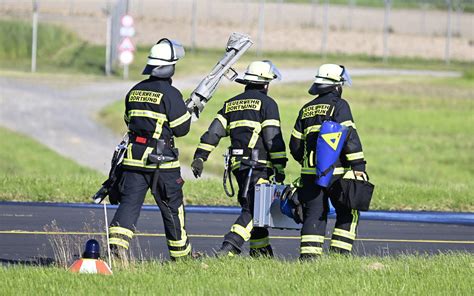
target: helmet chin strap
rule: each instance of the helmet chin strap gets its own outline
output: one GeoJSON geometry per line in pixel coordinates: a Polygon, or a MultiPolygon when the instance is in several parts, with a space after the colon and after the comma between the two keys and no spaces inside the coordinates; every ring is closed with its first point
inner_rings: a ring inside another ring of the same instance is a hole
{"type": "Polygon", "coordinates": [[[169,78],[173,76],[175,71],[175,66],[174,64],[172,65],[158,66],[154,68],[150,74],[152,76],[159,78],[169,78]]]}

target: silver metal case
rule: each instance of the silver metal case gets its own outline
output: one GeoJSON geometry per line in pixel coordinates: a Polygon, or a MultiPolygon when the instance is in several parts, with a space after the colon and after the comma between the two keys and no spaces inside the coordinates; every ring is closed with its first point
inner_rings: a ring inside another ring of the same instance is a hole
{"type": "Polygon", "coordinates": [[[281,213],[280,206],[280,198],[285,188],[290,185],[264,184],[257,184],[255,187],[254,216],[254,227],[261,227],[283,229],[301,229],[302,224],[297,224],[294,220],[281,213]]]}

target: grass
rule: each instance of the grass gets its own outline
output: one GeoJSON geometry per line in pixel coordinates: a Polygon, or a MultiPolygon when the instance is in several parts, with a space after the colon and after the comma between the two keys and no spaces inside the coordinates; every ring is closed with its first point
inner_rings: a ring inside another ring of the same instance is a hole
{"type": "Polygon", "coordinates": [[[97,191],[101,180],[106,177],[90,169],[79,166],[73,161],[65,158],[61,156],[33,140],[19,134],[0,128],[0,138],[9,140],[2,142],[2,148],[0,152],[0,200],[33,201],[80,202],[88,202],[90,196],[97,191]]]}
{"type": "Polygon", "coordinates": [[[473,289],[471,281],[474,256],[465,253],[430,256],[403,256],[395,258],[355,257],[341,257],[337,256],[325,257],[316,262],[304,263],[262,259],[234,258],[219,260],[210,258],[201,260],[170,263],[149,262],[135,265],[128,269],[114,269],[114,276],[85,275],[71,274],[60,268],[18,267],[0,267],[0,276],[2,280],[2,294],[7,295],[30,294],[32,290],[39,294],[58,295],[70,294],[85,295],[99,291],[103,294],[128,294],[219,295],[325,295],[329,293],[335,295],[472,295],[473,289]]]}
{"type": "MultiPolygon", "coordinates": [[[[37,70],[41,72],[58,73],[56,72],[69,73],[86,73],[94,75],[98,75],[103,74],[105,50],[104,46],[95,46],[79,39],[76,34],[58,26],[46,24],[40,24],[38,30],[37,70]]],[[[18,21],[14,21],[0,20],[0,67],[6,69],[14,69],[17,71],[29,71],[31,66],[31,41],[32,35],[31,24],[18,21]]]]}
{"type": "MultiPolygon", "coordinates": [[[[443,210],[474,211],[474,195],[471,189],[474,185],[474,170],[471,165],[473,161],[474,133],[469,127],[474,124],[472,113],[474,108],[472,80],[468,78],[374,77],[370,78],[355,78],[354,88],[346,88],[344,95],[350,102],[368,163],[368,172],[376,188],[372,209],[409,210],[443,210]]],[[[232,86],[219,89],[215,96],[207,106],[200,120],[193,124],[190,134],[178,140],[177,144],[181,151],[181,162],[190,165],[192,156],[202,134],[207,128],[224,100],[238,93],[242,88],[232,86]]],[[[287,144],[297,113],[301,106],[311,98],[306,93],[307,85],[273,85],[269,93],[278,101],[282,119],[282,128],[287,144]]],[[[207,181],[187,182],[188,203],[220,204],[234,202],[224,196],[220,179],[216,178],[207,181]]],[[[229,144],[228,138],[224,138],[205,166],[205,172],[221,177],[223,168],[222,152],[229,144]]],[[[110,127],[117,131],[123,132],[126,128],[122,122],[123,102],[118,102],[104,111],[110,127]]],[[[299,176],[299,165],[291,159],[287,170],[288,182],[299,176]]]]}
{"type": "MultiPolygon", "coordinates": [[[[78,38],[76,34],[58,26],[47,24],[40,24],[38,36],[38,47],[37,68],[38,72],[53,73],[64,73],[98,75],[104,75],[105,46],[92,45],[78,38]]],[[[420,58],[391,57],[387,64],[383,62],[381,57],[376,57],[365,55],[328,54],[324,60],[319,54],[304,52],[265,52],[264,58],[273,60],[276,65],[281,68],[298,67],[312,67],[316,69],[318,65],[330,61],[335,61],[355,67],[392,67],[412,69],[438,69],[463,71],[470,71],[472,64],[453,60],[449,66],[440,60],[431,60],[420,58]]],[[[25,22],[0,20],[0,66],[3,70],[30,71],[31,46],[31,25],[25,22]]],[[[176,77],[184,77],[192,75],[202,75],[209,72],[219,59],[223,56],[224,43],[221,49],[197,49],[193,52],[188,50],[185,57],[177,64],[176,77]]],[[[130,65],[130,79],[137,80],[142,78],[141,73],[147,58],[150,45],[144,46],[138,46],[135,55],[135,62],[130,65]]],[[[252,48],[235,66],[239,69],[244,69],[249,62],[257,58],[255,52],[252,48]]],[[[122,68],[118,67],[114,74],[117,78],[122,76],[122,68]]]]}

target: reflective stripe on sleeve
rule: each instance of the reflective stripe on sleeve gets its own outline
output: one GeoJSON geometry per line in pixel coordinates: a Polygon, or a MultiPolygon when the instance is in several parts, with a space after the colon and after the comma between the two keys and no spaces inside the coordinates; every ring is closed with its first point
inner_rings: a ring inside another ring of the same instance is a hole
{"type": "Polygon", "coordinates": [[[354,122],[349,120],[347,121],[341,122],[340,124],[347,127],[354,127],[352,128],[356,129],[356,126],[354,122]]]}
{"type": "Polygon", "coordinates": [[[199,143],[198,147],[196,148],[201,149],[207,151],[212,152],[216,147],[212,145],[204,143],[199,143]]]}
{"type": "Polygon", "coordinates": [[[216,117],[217,120],[221,123],[225,130],[227,127],[227,121],[225,117],[220,114],[219,113],[216,117]]]}
{"type": "Polygon", "coordinates": [[[280,127],[280,122],[279,120],[269,119],[267,120],[266,120],[261,123],[261,127],[264,128],[268,126],[273,126],[280,127]]]}
{"type": "Polygon", "coordinates": [[[173,128],[178,126],[184,123],[190,119],[191,117],[191,116],[187,111],[185,114],[178,118],[174,120],[169,123],[170,128],[173,128]]]}
{"type": "Polygon", "coordinates": [[[301,140],[305,138],[304,137],[303,134],[299,132],[295,129],[293,129],[292,133],[290,134],[294,137],[301,140]]]}
{"type": "Polygon", "coordinates": [[[350,161],[359,159],[363,159],[364,157],[364,153],[362,152],[358,152],[354,153],[346,154],[347,160],[350,161]]]}

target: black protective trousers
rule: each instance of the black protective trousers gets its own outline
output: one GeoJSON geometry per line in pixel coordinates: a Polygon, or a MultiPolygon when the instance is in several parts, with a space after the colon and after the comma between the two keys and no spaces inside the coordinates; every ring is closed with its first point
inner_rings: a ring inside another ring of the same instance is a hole
{"type": "MultiPolygon", "coordinates": [[[[155,200],[161,212],[165,229],[165,233],[171,258],[176,258],[189,255],[191,251],[191,246],[189,242],[185,228],[185,216],[183,204],[183,198],[182,187],[184,182],[181,176],[179,169],[161,169],[158,173],[157,194],[155,200]]],[[[135,231],[141,208],[143,204],[147,191],[152,187],[153,173],[129,170],[125,170],[120,180],[119,187],[121,198],[121,202],[110,225],[110,243],[113,248],[121,247],[127,249],[135,231]]]]}
{"type": "Polygon", "coordinates": [[[238,195],[238,200],[242,209],[240,215],[232,226],[230,232],[227,233],[224,238],[224,243],[231,243],[240,253],[242,245],[247,241],[250,240],[250,255],[271,255],[271,248],[269,238],[269,233],[267,229],[262,227],[253,227],[253,217],[255,193],[255,186],[260,179],[268,180],[269,174],[270,172],[265,168],[261,168],[257,169],[254,169],[249,183],[248,198],[246,199],[242,198],[246,180],[250,169],[238,170],[234,170],[233,173],[239,186],[238,195]]]}
{"type": "Polygon", "coordinates": [[[330,245],[330,250],[339,253],[348,253],[352,251],[352,246],[356,236],[359,217],[359,211],[350,208],[340,202],[342,194],[342,190],[340,184],[339,179],[334,180],[329,188],[324,188],[315,184],[315,175],[307,175],[303,174],[301,178],[303,186],[298,191],[298,196],[303,206],[303,212],[304,222],[301,230],[300,257],[308,257],[317,256],[322,254],[327,222],[327,218],[329,211],[329,198],[336,211],[336,220],[335,227],[332,234],[330,245]]]}

